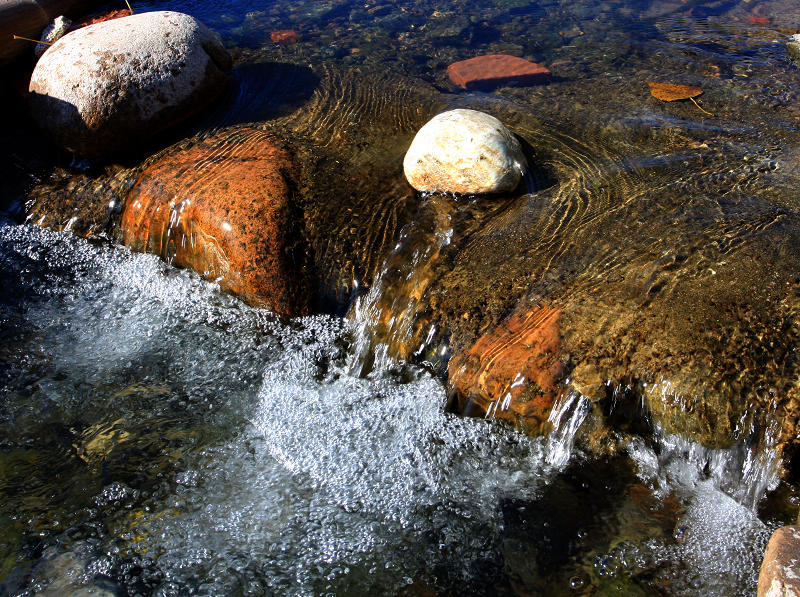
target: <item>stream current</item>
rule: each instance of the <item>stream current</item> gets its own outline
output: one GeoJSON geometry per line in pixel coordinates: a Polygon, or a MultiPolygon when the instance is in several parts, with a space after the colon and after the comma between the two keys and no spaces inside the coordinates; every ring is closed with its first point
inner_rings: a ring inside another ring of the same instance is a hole
{"type": "MultiPolygon", "coordinates": [[[[672,432],[625,439],[617,452],[600,457],[584,446],[591,425],[588,400],[573,389],[556,403],[548,437],[530,438],[497,421],[449,414],[442,378],[429,362],[391,347],[376,333],[381,309],[393,312],[386,333],[401,346],[412,334],[428,285],[462,240],[486,222],[484,244],[474,243],[456,265],[480,261],[486,246],[525,246],[527,253],[486,255],[488,267],[536,276],[533,298],[566,287],[564,304],[640,279],[647,292],[635,297],[643,310],[682,283],[700,287],[751,248],[774,251],[772,264],[794,263],[788,242],[795,228],[800,77],[783,42],[800,24],[800,11],[789,2],[495,1],[240,2],[149,0],[135,3],[137,10],[182,9],[216,29],[238,63],[236,105],[214,125],[269,121],[276,131],[314,141],[322,196],[336,192],[336,174],[365,178],[359,191],[369,199],[405,146],[432,106],[459,105],[494,110],[533,147],[546,167],[527,195],[497,208],[425,197],[416,227],[389,193],[372,212],[367,250],[397,240],[394,252],[371,251],[360,270],[339,266],[329,294],[351,309],[349,320],[325,314],[287,321],[243,304],[197,276],[119,247],[7,221],[0,232],[0,595],[734,595],[754,592],[761,557],[771,530],[797,516],[794,489],[777,481],[777,422],[743,416],[732,446],[712,450],[672,432]],[[551,85],[472,94],[454,88],[443,73],[450,62],[489,52],[519,54],[552,68],[551,85]],[[685,102],[665,105],[648,96],[646,80],[699,84],[708,91],[698,99],[716,121],[685,102]],[[270,41],[270,31],[295,28],[299,43],[280,47],[270,41]],[[356,299],[359,281],[370,275],[372,285],[356,299]],[[512,243],[502,234],[527,223],[512,243]],[[329,156],[346,155],[347,170],[329,156]]],[[[672,397],[672,381],[667,377],[651,390],[672,397]]],[[[325,259],[342,259],[334,240],[325,259]]],[[[437,347],[433,323],[422,335],[437,347]]],[[[3,199],[17,200],[12,183],[3,199]]],[[[597,312],[575,309],[587,321],[597,312]]],[[[368,227],[353,216],[353,231],[368,227]]],[[[669,302],[686,300],[676,289],[669,302]]]]}
{"type": "Polygon", "coordinates": [[[553,411],[554,432],[547,438],[530,438],[491,421],[446,414],[444,386],[423,369],[401,363],[360,378],[349,374],[348,327],[339,319],[321,315],[281,324],[267,312],[246,307],[190,273],[174,270],[154,257],[130,254],[126,249],[94,246],[67,234],[5,224],[0,230],[3,335],[2,550],[5,594],[201,594],[524,594],[725,595],[754,585],[769,530],[742,491],[764,492],[763,479],[742,478],[742,450],[710,451],[675,437],[629,444],[626,454],[597,461],[575,449],[574,442],[585,416],[580,397],[569,396],[553,411]]]}

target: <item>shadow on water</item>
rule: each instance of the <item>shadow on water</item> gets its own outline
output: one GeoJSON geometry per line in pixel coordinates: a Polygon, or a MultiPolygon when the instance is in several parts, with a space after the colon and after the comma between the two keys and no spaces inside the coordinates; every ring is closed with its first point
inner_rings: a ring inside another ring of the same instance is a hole
{"type": "Polygon", "coordinates": [[[206,120],[205,124],[209,127],[225,127],[240,124],[261,122],[289,115],[309,100],[320,83],[320,78],[311,68],[290,63],[270,62],[240,64],[233,69],[236,81],[227,97],[206,120]]]}

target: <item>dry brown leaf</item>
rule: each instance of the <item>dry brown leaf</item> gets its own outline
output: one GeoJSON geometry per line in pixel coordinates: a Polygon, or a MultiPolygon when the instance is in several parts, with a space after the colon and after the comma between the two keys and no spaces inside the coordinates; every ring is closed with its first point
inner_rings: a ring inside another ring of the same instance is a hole
{"type": "Polygon", "coordinates": [[[648,82],[650,89],[651,95],[656,98],[663,101],[672,101],[690,99],[703,93],[702,89],[698,87],[685,85],[665,83],[648,82]]]}

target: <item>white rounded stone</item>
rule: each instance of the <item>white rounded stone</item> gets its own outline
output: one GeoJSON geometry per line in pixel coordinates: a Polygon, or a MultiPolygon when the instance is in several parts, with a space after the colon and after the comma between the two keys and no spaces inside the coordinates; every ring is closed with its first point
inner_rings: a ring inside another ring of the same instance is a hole
{"type": "Polygon", "coordinates": [[[405,176],[412,187],[420,191],[468,194],[501,193],[514,190],[527,169],[527,163],[519,141],[498,119],[483,112],[465,109],[456,109],[436,115],[418,131],[407,152],[403,162],[405,176]]]}
{"type": "Polygon", "coordinates": [[[230,78],[231,61],[227,53],[211,31],[191,16],[177,12],[159,11],[137,14],[84,27],[66,35],[45,52],[34,70],[30,86],[30,101],[34,119],[63,147],[90,157],[98,157],[127,148],[185,120],[205,108],[224,91],[230,78]]]}

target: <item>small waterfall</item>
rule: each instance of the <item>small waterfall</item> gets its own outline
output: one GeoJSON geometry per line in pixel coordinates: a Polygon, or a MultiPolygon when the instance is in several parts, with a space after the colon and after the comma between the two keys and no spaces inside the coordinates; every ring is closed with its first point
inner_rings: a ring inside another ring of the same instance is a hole
{"type": "Polygon", "coordinates": [[[401,230],[400,239],[381,267],[370,289],[357,299],[350,313],[350,319],[353,341],[348,367],[349,373],[354,376],[363,376],[374,370],[387,370],[398,359],[408,359],[413,348],[418,355],[429,345],[436,332],[434,327],[424,325],[418,317],[425,305],[423,299],[434,274],[433,267],[443,250],[452,241],[451,208],[448,199],[436,196],[428,198],[420,209],[420,216],[401,230]]]}
{"type": "Polygon", "coordinates": [[[728,448],[708,448],[679,435],[665,434],[657,427],[653,437],[654,448],[647,447],[641,439],[630,441],[627,450],[639,467],[641,476],[663,488],[669,486],[690,487],[701,481],[710,480],[713,485],[747,508],[754,511],[767,491],[777,487],[780,461],[777,445],[781,425],[773,412],[760,416],[756,407],[752,404],[739,422],[734,434],[735,442],[728,448]]]}
{"type": "Polygon", "coordinates": [[[591,410],[591,401],[577,392],[572,391],[562,396],[555,404],[547,420],[553,428],[547,438],[546,451],[546,462],[556,468],[561,468],[569,462],[577,435],[580,428],[591,410]]]}

